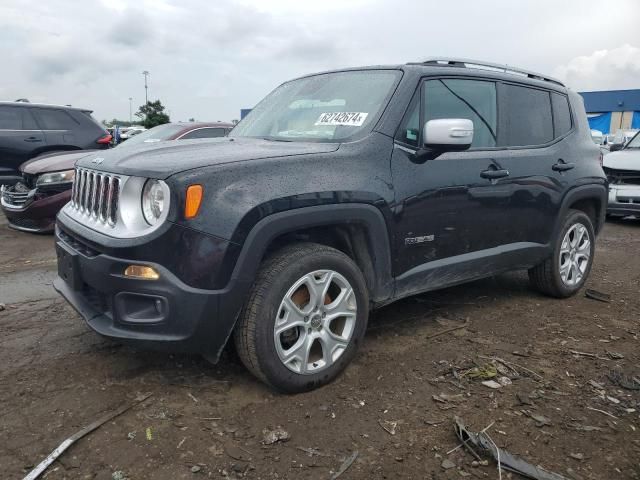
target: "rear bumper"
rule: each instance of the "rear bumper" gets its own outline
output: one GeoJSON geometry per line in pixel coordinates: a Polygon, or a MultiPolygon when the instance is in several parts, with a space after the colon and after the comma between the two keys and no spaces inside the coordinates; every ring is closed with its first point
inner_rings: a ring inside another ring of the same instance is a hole
{"type": "Polygon", "coordinates": [[[640,215],[640,185],[610,185],[607,209],[607,214],[618,215],[640,215]]]}
{"type": "Polygon", "coordinates": [[[115,257],[92,250],[61,230],[56,231],[56,250],[58,258],[58,277],[54,282],[54,288],[78,311],[90,328],[104,336],[141,347],[174,352],[206,353],[216,357],[225,345],[234,326],[241,299],[232,289],[210,290],[191,287],[183,282],[164,266],[157,263],[115,257]],[[159,274],[159,280],[147,280],[125,277],[124,270],[131,264],[152,266],[159,274]]]}
{"type": "Polygon", "coordinates": [[[55,219],[58,212],[70,199],[71,194],[71,190],[48,196],[37,198],[27,203],[24,207],[16,208],[6,205],[3,200],[1,208],[7,218],[10,227],[18,230],[35,233],[53,233],[55,225],[55,219]]]}

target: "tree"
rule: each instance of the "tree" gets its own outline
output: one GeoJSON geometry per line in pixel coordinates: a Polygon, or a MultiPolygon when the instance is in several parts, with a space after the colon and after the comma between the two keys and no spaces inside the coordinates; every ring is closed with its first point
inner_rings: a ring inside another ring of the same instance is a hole
{"type": "Polygon", "coordinates": [[[171,118],[164,112],[165,108],[158,99],[154,102],[147,102],[147,104],[139,107],[139,111],[134,114],[141,119],[141,124],[148,129],[162,124],[169,123],[171,118]]]}

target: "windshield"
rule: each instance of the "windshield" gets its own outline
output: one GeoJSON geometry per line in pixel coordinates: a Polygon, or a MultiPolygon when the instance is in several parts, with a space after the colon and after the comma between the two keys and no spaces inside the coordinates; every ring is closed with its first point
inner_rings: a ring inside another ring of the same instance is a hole
{"type": "Polygon", "coordinates": [[[167,124],[157,126],[131,137],[127,140],[119,144],[116,148],[123,148],[123,146],[129,147],[146,143],[151,143],[166,140],[185,128],[184,125],[167,124]]]}
{"type": "Polygon", "coordinates": [[[625,148],[627,149],[640,148],[640,133],[636,133],[636,134],[628,143],[625,148]]]}
{"type": "Polygon", "coordinates": [[[343,141],[354,136],[371,130],[390,97],[397,81],[401,75],[399,71],[387,70],[364,70],[321,74],[292,81],[282,85],[274,90],[235,127],[229,137],[254,137],[284,141],[343,141]]]}

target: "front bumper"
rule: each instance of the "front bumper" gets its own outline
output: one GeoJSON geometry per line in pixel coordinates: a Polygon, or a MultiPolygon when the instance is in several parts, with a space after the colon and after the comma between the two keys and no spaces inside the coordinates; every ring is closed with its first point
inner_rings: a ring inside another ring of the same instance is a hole
{"type": "Polygon", "coordinates": [[[205,353],[215,357],[219,355],[231,333],[241,305],[241,299],[232,288],[212,290],[191,287],[182,281],[168,269],[159,263],[114,257],[95,250],[79,239],[58,228],[56,232],[56,251],[58,258],[58,277],[54,282],[54,287],[78,312],[92,329],[101,335],[146,348],[178,352],[205,353]],[[160,275],[158,280],[147,280],[125,277],[124,270],[131,264],[152,266],[160,275]]]}
{"type": "Polygon", "coordinates": [[[607,214],[614,215],[640,215],[640,185],[624,184],[611,184],[609,188],[609,193],[607,209],[607,214]]]}
{"type": "MultiPolygon", "coordinates": [[[[7,218],[10,227],[18,230],[35,233],[50,233],[54,231],[55,223],[55,219],[58,212],[70,199],[71,193],[71,189],[61,192],[48,195],[44,192],[39,192],[36,190],[32,190],[29,196],[19,203],[13,203],[13,199],[9,192],[5,192],[3,187],[1,206],[3,212],[7,218]]],[[[7,190],[11,190],[15,187],[8,187],[7,190]]]]}

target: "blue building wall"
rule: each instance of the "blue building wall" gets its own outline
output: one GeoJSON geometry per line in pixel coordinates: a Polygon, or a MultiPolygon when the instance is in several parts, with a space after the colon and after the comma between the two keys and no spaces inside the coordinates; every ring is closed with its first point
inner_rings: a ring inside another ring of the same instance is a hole
{"type": "Polygon", "coordinates": [[[581,92],[580,94],[584,100],[586,113],[622,112],[633,111],[640,111],[640,89],[632,90],[617,90],[607,91],[581,92]]]}
{"type": "Polygon", "coordinates": [[[598,130],[605,134],[614,133],[621,129],[640,128],[640,89],[632,90],[616,90],[606,91],[584,92],[580,93],[584,100],[585,107],[591,129],[598,130]]]}

